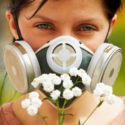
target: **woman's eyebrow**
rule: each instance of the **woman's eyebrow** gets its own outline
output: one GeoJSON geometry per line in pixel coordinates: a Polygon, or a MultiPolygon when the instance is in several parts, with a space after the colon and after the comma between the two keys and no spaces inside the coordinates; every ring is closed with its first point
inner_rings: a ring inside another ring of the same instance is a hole
{"type": "MultiPolygon", "coordinates": [[[[95,21],[101,21],[101,19],[99,18],[93,17],[81,18],[83,17],[79,18],[79,20],[87,22],[88,20],[88,22],[95,21]]],[[[36,16],[35,14],[33,18],[36,18],[44,20],[48,20],[56,22],[56,20],[48,17],[46,16],[44,16],[36,14],[36,16]]],[[[75,18],[76,20],[78,19],[76,18],[75,18]]]]}
{"type": "Polygon", "coordinates": [[[44,20],[54,22],[56,23],[57,21],[55,19],[49,18],[49,17],[36,14],[35,16],[34,14],[34,17],[32,19],[34,18],[44,20]]]}
{"type": "MultiPolygon", "coordinates": [[[[81,16],[80,18],[74,17],[75,23],[76,21],[78,25],[79,24],[82,23],[80,24],[85,23],[92,23],[100,25],[101,28],[103,26],[101,25],[102,19],[101,18],[93,17],[83,17],[81,16]]],[[[35,16],[31,19],[37,19],[50,22],[57,23],[58,23],[58,20],[57,20],[51,16],[52,17],[49,17],[45,15],[35,14],[37,15],[33,15],[35,16]]],[[[59,19],[60,21],[60,18],[59,19]]]]}

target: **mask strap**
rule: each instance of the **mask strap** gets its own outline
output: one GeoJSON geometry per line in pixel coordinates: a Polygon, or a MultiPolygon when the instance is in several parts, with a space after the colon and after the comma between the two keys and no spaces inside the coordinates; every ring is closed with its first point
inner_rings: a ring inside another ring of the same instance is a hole
{"type": "MultiPolygon", "coordinates": [[[[23,38],[19,27],[17,15],[15,14],[13,15],[16,27],[17,33],[19,38],[16,40],[20,41],[24,39],[23,38]]],[[[14,38],[13,42],[15,40],[14,38]]]]}
{"type": "Polygon", "coordinates": [[[108,43],[108,37],[111,26],[111,19],[109,22],[109,25],[107,33],[105,38],[104,43],[108,43]]]}

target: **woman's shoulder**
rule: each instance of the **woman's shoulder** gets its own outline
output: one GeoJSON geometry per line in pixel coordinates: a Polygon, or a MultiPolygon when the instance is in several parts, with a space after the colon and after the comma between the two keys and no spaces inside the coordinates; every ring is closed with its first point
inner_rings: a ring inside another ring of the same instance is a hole
{"type": "Polygon", "coordinates": [[[21,121],[17,118],[12,108],[12,103],[5,103],[7,104],[3,104],[0,108],[0,125],[22,125],[21,121]]]}
{"type": "Polygon", "coordinates": [[[100,123],[95,124],[98,125],[125,125],[125,98],[119,97],[116,96],[115,102],[113,104],[109,104],[106,102],[103,103],[101,107],[100,105],[100,109],[99,107],[94,117],[93,118],[94,120],[93,121],[94,123],[95,119],[99,118],[100,119],[99,121],[100,123]]]}
{"type": "Polygon", "coordinates": [[[125,96],[121,96],[123,97],[120,97],[123,101],[125,104],[125,96]]]}
{"type": "Polygon", "coordinates": [[[112,112],[116,112],[116,116],[111,122],[109,125],[125,125],[125,97],[117,97],[117,100],[115,105],[113,106],[115,106],[113,110],[115,110],[112,112]],[[115,107],[116,107],[116,108],[115,109],[115,107]]]}

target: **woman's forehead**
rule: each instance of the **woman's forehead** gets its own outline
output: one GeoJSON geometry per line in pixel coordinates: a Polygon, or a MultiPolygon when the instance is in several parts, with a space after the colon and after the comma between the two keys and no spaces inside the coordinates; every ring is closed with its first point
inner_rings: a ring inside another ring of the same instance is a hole
{"type": "Polygon", "coordinates": [[[75,6],[81,6],[86,4],[93,5],[94,3],[94,5],[102,3],[102,0],[31,0],[28,2],[32,5],[30,6],[35,5],[39,5],[41,2],[46,1],[45,3],[48,3],[52,5],[50,6],[55,6],[60,5],[61,6],[67,4],[68,4],[69,8],[73,3],[75,6]]]}
{"type": "MultiPolygon", "coordinates": [[[[100,0],[88,0],[90,1],[86,0],[49,0],[44,4],[45,5],[41,7],[38,12],[40,15],[40,13],[45,14],[43,13],[47,14],[51,14],[50,13],[54,15],[58,15],[59,14],[60,16],[64,14],[65,15],[70,13],[70,15],[80,15],[78,16],[84,15],[82,16],[86,15],[86,16],[91,14],[92,16],[95,13],[104,15],[104,11],[101,3],[100,0]]],[[[24,12],[27,13],[32,14],[39,6],[41,2],[39,1],[41,0],[36,0],[29,4],[25,9],[24,7],[24,12]]]]}

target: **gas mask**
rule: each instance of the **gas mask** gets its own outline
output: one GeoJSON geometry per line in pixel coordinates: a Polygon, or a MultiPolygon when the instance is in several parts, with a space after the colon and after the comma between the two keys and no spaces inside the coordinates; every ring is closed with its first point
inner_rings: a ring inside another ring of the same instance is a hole
{"type": "Polygon", "coordinates": [[[109,85],[113,85],[119,73],[122,61],[122,56],[121,49],[116,46],[112,45],[113,44],[104,43],[97,49],[95,53],[94,53],[81,42],[78,40],[70,36],[60,36],[50,41],[35,52],[32,49],[28,43],[24,41],[16,41],[5,46],[4,55],[5,66],[10,79],[15,89],[21,93],[25,93],[30,91],[33,89],[30,83],[31,83],[33,79],[39,76],[44,73],[55,73],[59,75],[63,73],[67,73],[68,72],[70,68],[75,67],[79,69],[81,68],[87,71],[91,78],[92,79],[90,87],[89,88],[92,92],[98,82],[103,82],[109,85]]]}

